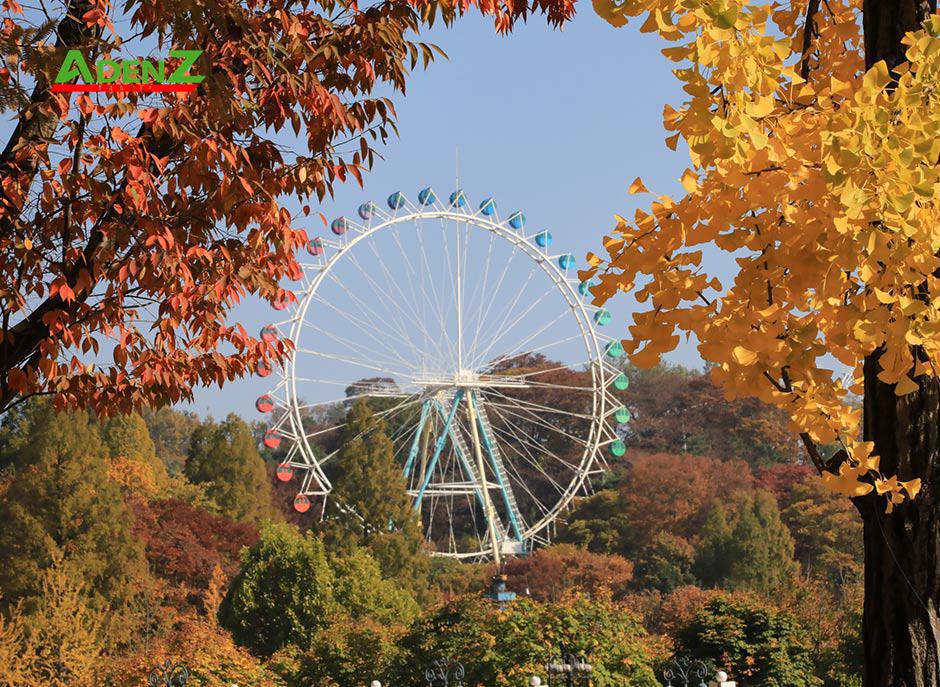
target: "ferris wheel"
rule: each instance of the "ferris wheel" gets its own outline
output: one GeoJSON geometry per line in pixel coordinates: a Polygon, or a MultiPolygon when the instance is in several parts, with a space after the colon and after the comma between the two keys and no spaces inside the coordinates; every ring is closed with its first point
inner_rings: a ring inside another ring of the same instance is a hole
{"type": "Polygon", "coordinates": [[[298,484],[293,507],[304,513],[317,498],[328,499],[335,477],[347,468],[338,457],[348,408],[365,398],[390,437],[403,486],[420,518],[430,549],[440,555],[469,559],[522,554],[552,538],[557,517],[606,465],[606,453],[621,457],[626,449],[616,429],[631,419],[627,410],[613,395],[629,382],[616,363],[625,354],[619,341],[603,333],[611,312],[590,304],[590,283],[578,282],[574,255],[553,250],[553,235],[546,229],[533,230],[519,209],[502,216],[492,197],[475,204],[459,189],[442,201],[431,187],[419,191],[416,202],[396,191],[382,204],[362,203],[355,218],[341,216],[330,223],[331,235],[310,239],[299,286],[286,301],[274,305],[286,318],[262,329],[263,339],[288,338],[293,349],[281,369],[259,364],[258,375],[275,375],[275,386],[256,401],[257,410],[273,415],[263,443],[283,454],[277,477],[298,484]]]}

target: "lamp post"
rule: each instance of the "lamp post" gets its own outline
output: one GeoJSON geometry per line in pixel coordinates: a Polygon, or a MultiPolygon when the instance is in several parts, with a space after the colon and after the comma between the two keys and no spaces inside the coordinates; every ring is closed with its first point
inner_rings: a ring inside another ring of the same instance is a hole
{"type": "Polygon", "coordinates": [[[546,667],[548,676],[548,687],[557,687],[561,685],[568,687],[587,687],[590,683],[590,677],[593,669],[585,656],[576,654],[562,646],[557,656],[551,659],[546,667]]]}
{"type": "Polygon", "coordinates": [[[663,669],[663,677],[665,681],[664,687],[707,687],[705,679],[709,672],[707,667],[701,660],[694,660],[684,657],[677,657],[663,669]],[[693,685],[694,679],[698,679],[698,683],[693,685]]]}
{"type": "Polygon", "coordinates": [[[167,659],[158,665],[150,672],[148,680],[148,687],[186,687],[189,677],[189,672],[185,665],[178,663],[173,663],[171,660],[167,659]]]}
{"type": "Polygon", "coordinates": [[[448,658],[449,659],[436,659],[425,671],[425,679],[428,687],[464,687],[465,671],[463,664],[448,658]]]}

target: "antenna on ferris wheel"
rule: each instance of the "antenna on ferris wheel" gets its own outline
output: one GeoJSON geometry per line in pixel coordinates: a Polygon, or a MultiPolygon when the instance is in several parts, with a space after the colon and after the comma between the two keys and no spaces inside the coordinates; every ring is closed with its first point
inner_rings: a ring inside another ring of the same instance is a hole
{"type": "Polygon", "coordinates": [[[460,177],[459,154],[459,146],[455,146],[455,190],[459,191],[460,187],[460,177]]]}

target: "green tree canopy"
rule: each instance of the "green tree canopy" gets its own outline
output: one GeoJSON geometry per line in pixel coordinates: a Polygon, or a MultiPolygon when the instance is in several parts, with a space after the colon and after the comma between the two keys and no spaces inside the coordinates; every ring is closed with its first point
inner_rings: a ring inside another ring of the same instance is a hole
{"type": "Polygon", "coordinates": [[[15,458],[16,474],[0,506],[0,589],[6,602],[35,599],[41,595],[40,581],[44,570],[60,559],[66,562],[70,571],[82,578],[93,597],[119,618],[131,623],[149,579],[143,548],[131,531],[133,519],[123,501],[118,487],[109,479],[107,453],[95,424],[85,412],[55,413],[48,403],[40,403],[32,412],[26,441],[15,458]]]}
{"type": "Polygon", "coordinates": [[[743,589],[772,593],[793,578],[800,570],[794,559],[794,543],[789,531],[781,520],[776,500],[769,492],[759,490],[741,498],[740,504],[730,515],[720,502],[714,506],[704,527],[696,566],[699,577],[708,585],[717,585],[729,589],[743,589]]]}
{"type": "Polygon", "coordinates": [[[348,412],[333,479],[334,488],[328,504],[327,540],[332,547],[342,548],[358,545],[367,547],[379,562],[384,575],[412,582],[411,587],[424,587],[427,565],[419,519],[411,506],[401,468],[394,462],[394,447],[385,430],[384,422],[375,416],[368,403],[360,399],[348,412]]]}
{"type": "Polygon", "coordinates": [[[694,656],[728,672],[731,678],[748,687],[813,687],[822,683],[814,677],[810,651],[803,637],[803,632],[793,617],[751,597],[722,595],[706,602],[690,621],[678,630],[676,638],[676,654],[694,656]]]}
{"type": "Polygon", "coordinates": [[[318,630],[326,626],[337,611],[333,595],[334,575],[328,563],[322,541],[311,533],[301,534],[293,527],[285,523],[264,525],[257,544],[243,551],[240,572],[234,579],[219,609],[219,622],[234,635],[235,640],[258,656],[268,656],[288,644],[307,645],[318,630]]]}
{"type": "Polygon", "coordinates": [[[186,411],[180,411],[167,406],[156,409],[144,409],[141,414],[147,426],[159,459],[166,464],[168,470],[172,475],[181,472],[186,461],[189,449],[192,433],[200,424],[199,418],[194,413],[186,411]]]}
{"type": "Polygon", "coordinates": [[[153,477],[156,486],[165,487],[168,483],[168,474],[165,464],[157,457],[155,447],[146,424],[142,417],[136,413],[117,415],[105,421],[102,426],[102,439],[111,459],[135,462],[144,465],[153,477]]]}
{"type": "Polygon", "coordinates": [[[504,610],[500,610],[490,601],[477,594],[456,599],[427,614],[399,642],[399,651],[390,670],[389,684],[421,684],[424,670],[434,659],[456,657],[467,667],[466,686],[471,687],[516,687],[526,684],[531,675],[544,675],[545,654],[561,644],[588,657],[594,669],[592,680],[593,687],[658,687],[651,665],[652,654],[647,645],[648,637],[635,616],[624,606],[599,595],[595,598],[573,597],[561,603],[545,604],[526,599],[519,599],[504,610]]]}
{"type": "Polygon", "coordinates": [[[344,624],[363,622],[386,624],[410,622],[418,614],[418,606],[412,597],[392,581],[383,578],[378,564],[365,549],[355,547],[339,555],[328,556],[322,540],[309,532],[302,534],[293,526],[285,523],[269,524],[262,528],[258,542],[243,551],[240,572],[234,579],[220,607],[219,616],[222,625],[232,632],[236,640],[257,655],[266,657],[287,646],[293,646],[302,651],[309,650],[317,640],[322,643],[321,632],[329,633],[344,624]]]}
{"type": "Polygon", "coordinates": [[[231,414],[220,424],[210,418],[199,425],[192,433],[188,457],[184,470],[186,477],[194,483],[205,485],[207,494],[230,518],[241,521],[258,522],[273,515],[270,482],[264,463],[259,454],[249,426],[236,415],[231,414]]]}

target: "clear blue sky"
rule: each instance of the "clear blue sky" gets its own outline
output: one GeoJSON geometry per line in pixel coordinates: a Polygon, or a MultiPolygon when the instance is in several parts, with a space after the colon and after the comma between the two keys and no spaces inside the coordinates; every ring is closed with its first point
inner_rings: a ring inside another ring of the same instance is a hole
{"type": "MultiPolygon", "coordinates": [[[[448,29],[437,27],[422,38],[441,47],[450,57],[414,74],[405,96],[395,95],[401,137],[391,140],[361,190],[354,182],[338,188],[336,197],[319,208],[329,217],[352,213],[363,200],[381,201],[397,189],[414,198],[420,188],[432,184],[440,191],[451,191],[455,175],[455,150],[459,148],[461,186],[475,199],[492,194],[503,208],[523,207],[530,221],[551,228],[558,248],[570,251],[581,260],[588,250],[599,250],[602,235],[613,226],[613,213],[629,213],[645,199],[627,196],[627,185],[639,175],[655,193],[679,194],[678,178],[689,162],[685,151],[672,152],[663,144],[662,105],[681,103],[682,95],[657,37],[639,33],[635,28],[613,29],[594,14],[589,3],[582,2],[575,20],[561,31],[553,31],[537,16],[508,36],[496,36],[490,21],[473,14],[448,29]]],[[[218,388],[200,389],[189,409],[219,417],[233,411],[253,419],[253,400],[268,387],[267,380],[251,378],[218,388]]],[[[252,331],[279,317],[266,304],[249,300],[232,314],[252,331]]],[[[623,297],[611,306],[615,318],[609,330],[623,332],[631,303],[623,297]]],[[[701,364],[694,348],[685,344],[670,359],[696,368],[701,364]]]]}

